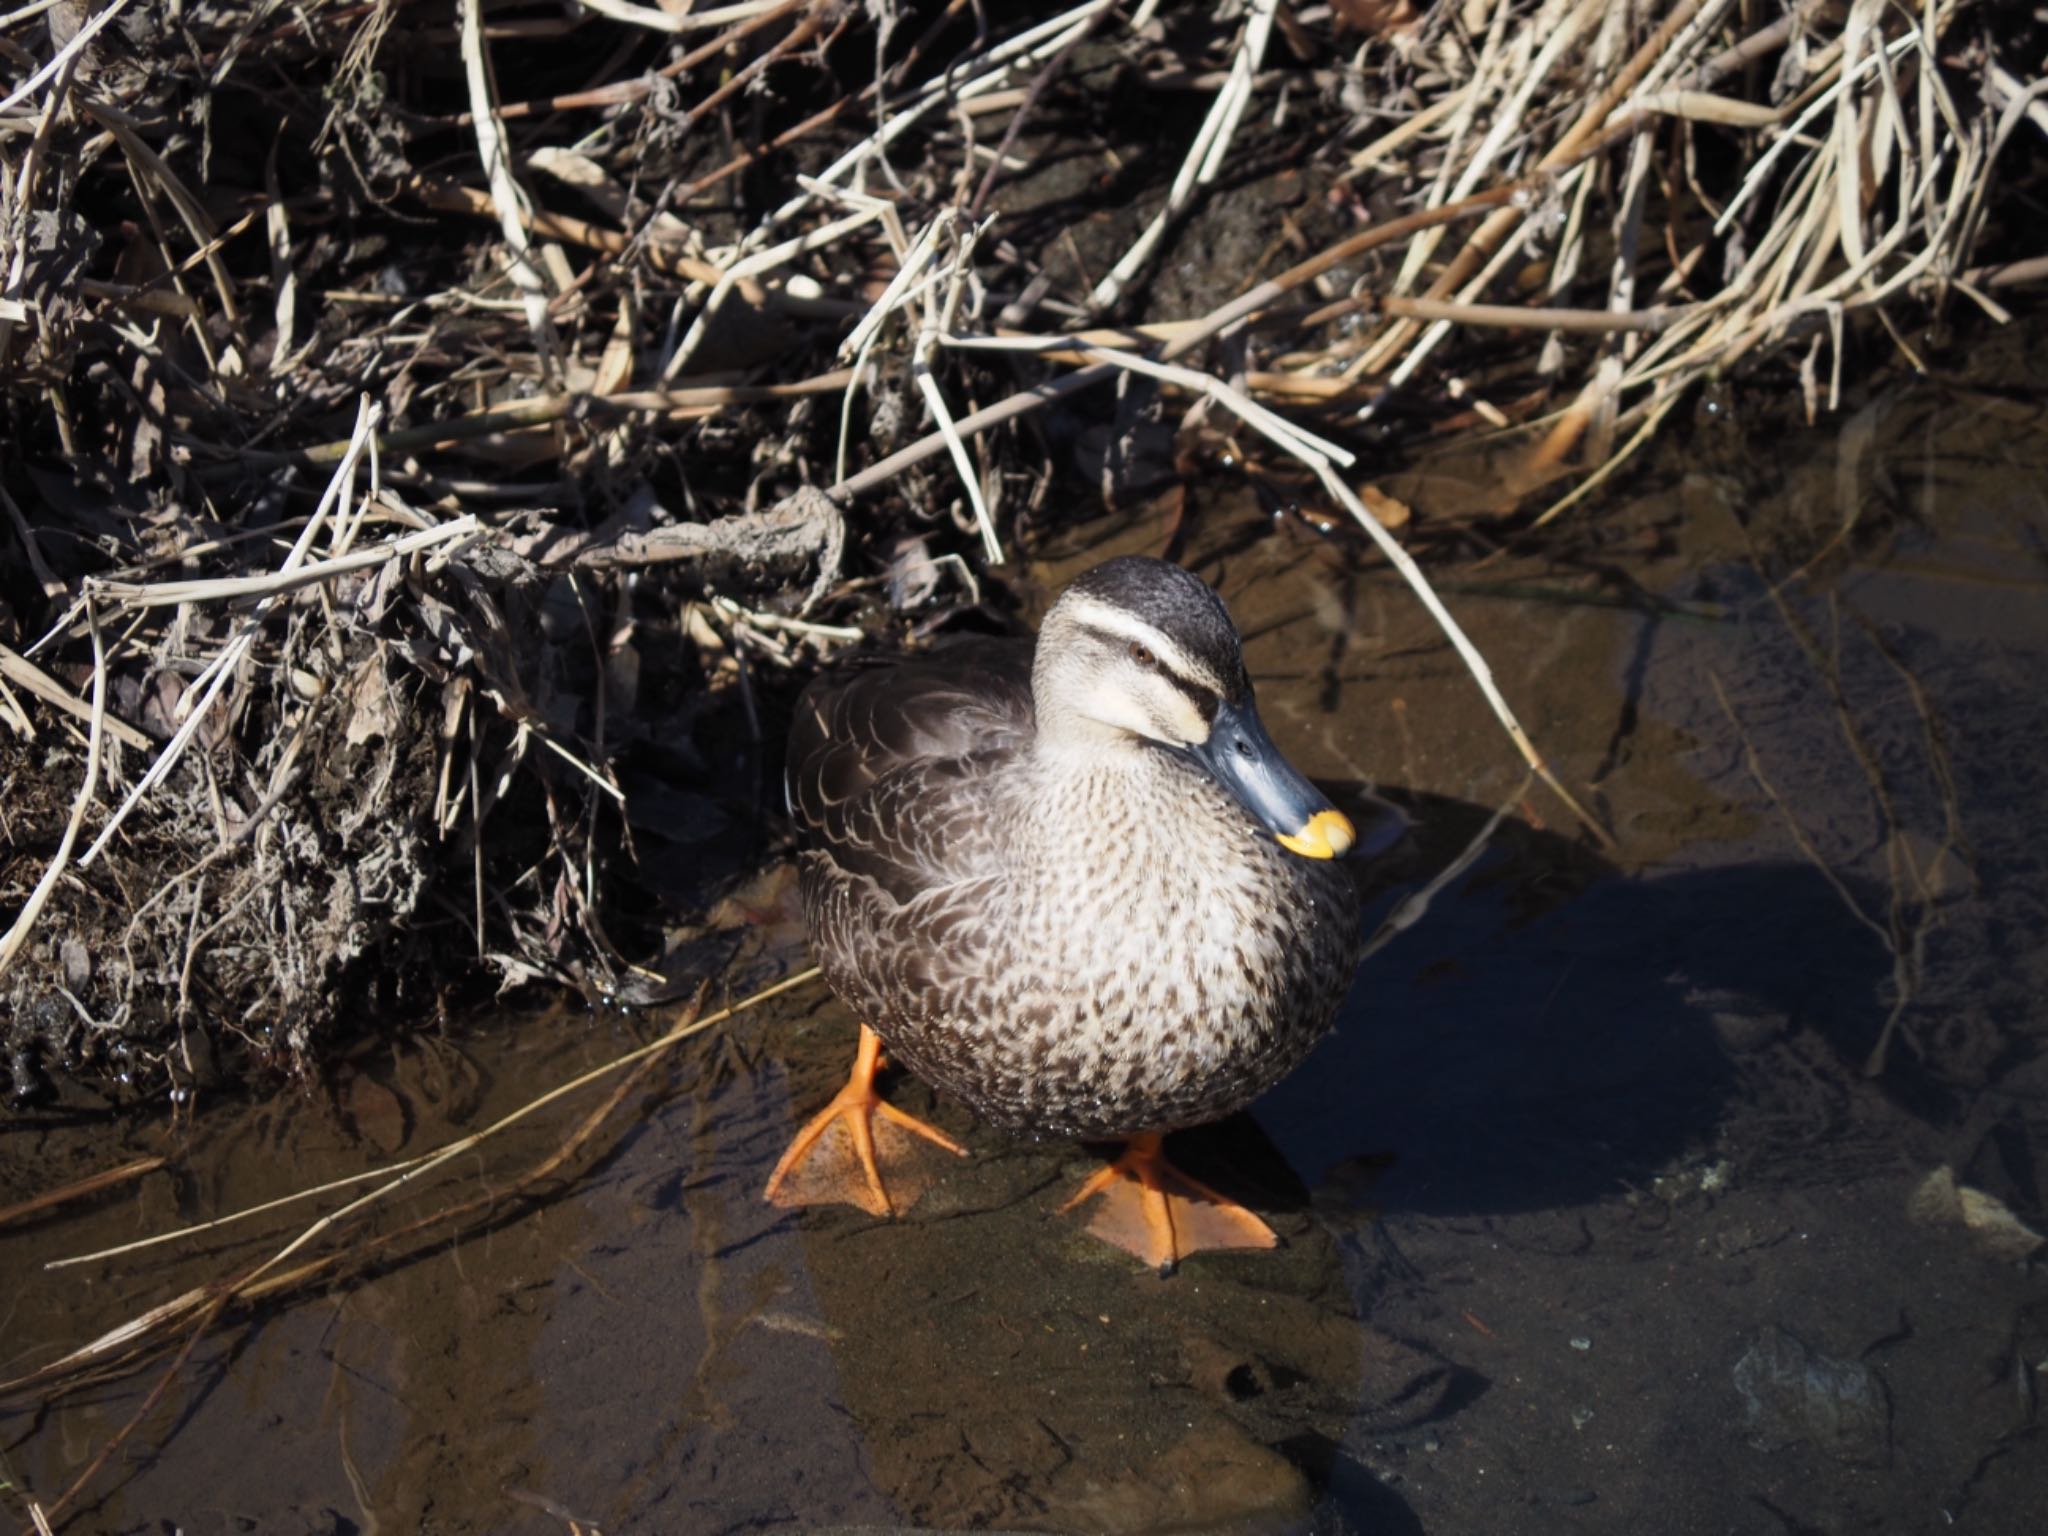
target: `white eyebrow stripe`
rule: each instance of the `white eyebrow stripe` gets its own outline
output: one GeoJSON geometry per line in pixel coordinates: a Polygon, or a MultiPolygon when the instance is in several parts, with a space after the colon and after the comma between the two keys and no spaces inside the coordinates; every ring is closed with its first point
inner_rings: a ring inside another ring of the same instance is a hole
{"type": "Polygon", "coordinates": [[[1159,629],[1125,610],[1105,604],[1087,596],[1070,596],[1067,601],[1075,611],[1075,617],[1084,625],[1144,645],[1184,680],[1214,693],[1216,686],[1207,668],[1196,665],[1181,647],[1159,629]]]}

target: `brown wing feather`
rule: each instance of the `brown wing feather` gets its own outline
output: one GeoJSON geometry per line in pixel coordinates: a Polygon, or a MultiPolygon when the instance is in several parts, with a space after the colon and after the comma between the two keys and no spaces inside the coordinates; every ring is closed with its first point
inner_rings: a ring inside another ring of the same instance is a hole
{"type": "Polygon", "coordinates": [[[1030,741],[1033,731],[1030,641],[977,639],[957,643],[931,655],[819,678],[800,697],[790,734],[785,794],[807,849],[823,853],[847,875],[871,877],[899,903],[987,870],[987,798],[978,788],[985,775],[1030,741]]]}

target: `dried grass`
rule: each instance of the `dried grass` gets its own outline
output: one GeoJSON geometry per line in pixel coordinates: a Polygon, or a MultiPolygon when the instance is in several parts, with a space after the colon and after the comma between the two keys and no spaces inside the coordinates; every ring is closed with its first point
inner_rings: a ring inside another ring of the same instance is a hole
{"type": "Polygon", "coordinates": [[[1182,434],[1225,409],[1302,464],[1431,605],[1531,766],[1543,760],[1414,560],[1438,534],[1426,509],[1396,537],[1375,521],[1357,447],[1383,463],[1469,418],[1523,444],[1499,499],[1514,529],[1564,517],[1666,425],[1699,381],[1736,367],[1773,370],[1817,412],[1835,408],[1864,332],[1917,365],[1906,332],[1955,301],[1998,323],[2000,285],[2039,281],[2044,264],[1989,191],[2002,149],[2048,126],[2041,85],[1977,7],[1510,0],[1339,9],[1377,32],[1259,0],[1214,14],[1094,0],[1009,31],[962,0],[903,11],[784,0],[685,10],[618,1],[429,11],[388,0],[335,11],[118,0],[94,14],[63,0],[0,17],[21,80],[0,103],[0,350],[11,448],[0,468],[0,779],[11,807],[0,869],[0,988],[19,1087],[54,1065],[182,1091],[225,1031],[259,1061],[297,1062],[352,1009],[427,1006],[461,955],[504,983],[548,977],[605,997],[645,995],[660,936],[619,894],[637,848],[629,779],[654,772],[737,822],[756,815],[707,741],[768,734],[759,686],[895,616],[921,623],[982,597],[976,573],[1028,549],[1052,485],[1017,423],[1113,378],[1157,392],[1182,434]],[[1268,247],[1217,301],[1175,312],[1176,268],[1260,220],[1268,247]],[[1060,190],[1062,153],[1141,154],[1103,189],[1060,190]],[[1131,106],[1203,101],[1180,144],[1130,134],[1131,106]],[[1317,194],[1293,213],[1266,196],[1278,164],[1317,194]]]}

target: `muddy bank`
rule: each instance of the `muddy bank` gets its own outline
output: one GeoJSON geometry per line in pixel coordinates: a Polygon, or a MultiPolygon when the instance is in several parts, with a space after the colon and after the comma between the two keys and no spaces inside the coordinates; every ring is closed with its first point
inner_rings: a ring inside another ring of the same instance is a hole
{"type": "Polygon", "coordinates": [[[1472,557],[1564,512],[1731,376],[1817,415],[1893,354],[1942,368],[2032,280],[2034,164],[2014,151],[2039,26],[2021,17],[1832,10],[1613,12],[1524,0],[1197,13],[917,4],[888,12],[786,3],[669,12],[383,7],[306,21],[226,3],[88,10],[67,0],[15,20],[24,128],[0,145],[0,339],[8,453],[0,461],[0,782],[10,809],[0,868],[8,1086],[23,1103],[181,1106],[216,1086],[310,1076],[379,1020],[411,1025],[531,986],[603,1004],[668,998],[718,970],[698,941],[725,886],[771,850],[776,715],[792,686],[836,649],[1008,622],[1021,596],[1001,579],[1066,526],[1164,495],[1170,548],[1212,487],[1233,485],[1304,528],[1378,530],[1432,562],[1472,557]],[[1487,461],[1445,473],[1435,446],[1496,434],[1487,461]]]}

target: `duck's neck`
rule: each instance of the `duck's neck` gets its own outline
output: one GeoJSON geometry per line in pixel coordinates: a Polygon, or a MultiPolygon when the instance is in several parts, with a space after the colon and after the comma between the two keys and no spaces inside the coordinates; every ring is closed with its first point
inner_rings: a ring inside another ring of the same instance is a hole
{"type": "Polygon", "coordinates": [[[1109,838],[1135,858],[1150,861],[1162,855],[1162,845],[1175,846],[1192,834],[1186,814],[1189,796],[1199,792],[1199,773],[1182,761],[1124,732],[1111,739],[1039,737],[1034,745],[1022,824],[1030,829],[1025,836],[1039,854],[1061,860],[1078,840],[1109,838]]]}
{"type": "Polygon", "coordinates": [[[1032,748],[1034,758],[1049,771],[1082,774],[1097,766],[1114,770],[1143,762],[1149,747],[1127,730],[1105,724],[1075,711],[1039,716],[1032,748]]]}

